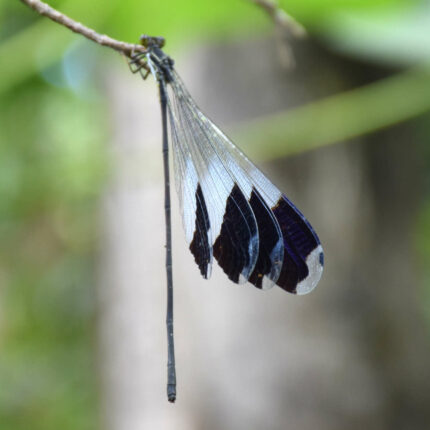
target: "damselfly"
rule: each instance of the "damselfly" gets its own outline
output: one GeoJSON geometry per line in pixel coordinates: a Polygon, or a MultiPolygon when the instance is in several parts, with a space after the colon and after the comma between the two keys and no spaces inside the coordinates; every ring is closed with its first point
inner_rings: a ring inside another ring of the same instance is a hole
{"type": "Polygon", "coordinates": [[[168,153],[168,134],[172,143],[176,186],[180,202],[186,239],[202,276],[206,279],[210,277],[214,257],[230,280],[236,283],[249,282],[260,289],[268,289],[276,284],[289,293],[305,294],[311,291],[319,282],[323,269],[323,251],[319,239],[308,221],[288,198],[272,184],[214,123],[203,114],[190,95],[175,70],[173,60],[162,51],[165,39],[158,37],[141,36],[141,42],[147,51],[134,55],[130,63],[133,72],[140,72],[145,80],[150,72],[158,82],[161,107],[164,175],[165,179],[166,261],[168,296],[167,310],[168,356],[168,377],[167,392],[169,401],[174,402],[176,398],[176,378],[173,333],[173,297],[171,241],[170,188],[168,153]]]}

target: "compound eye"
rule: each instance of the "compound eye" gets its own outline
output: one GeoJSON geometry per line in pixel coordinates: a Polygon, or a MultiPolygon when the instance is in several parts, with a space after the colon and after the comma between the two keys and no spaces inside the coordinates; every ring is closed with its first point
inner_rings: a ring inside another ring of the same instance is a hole
{"type": "Polygon", "coordinates": [[[163,37],[155,37],[149,36],[144,34],[140,36],[140,42],[144,47],[148,48],[152,46],[157,46],[155,47],[162,48],[165,44],[165,38],[163,37]]]}
{"type": "Polygon", "coordinates": [[[163,37],[157,37],[153,39],[156,39],[156,44],[157,44],[159,48],[163,48],[165,44],[165,38],[163,37]]]}
{"type": "Polygon", "coordinates": [[[147,35],[144,34],[140,36],[140,42],[144,47],[148,47],[150,45],[150,41],[151,37],[147,35]]]}

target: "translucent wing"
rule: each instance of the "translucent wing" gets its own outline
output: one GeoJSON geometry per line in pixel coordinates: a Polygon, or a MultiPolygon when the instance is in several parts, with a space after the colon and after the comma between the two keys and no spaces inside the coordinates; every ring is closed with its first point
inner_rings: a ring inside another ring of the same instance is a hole
{"type": "Polygon", "coordinates": [[[267,289],[276,284],[289,292],[303,294],[312,290],[320,279],[323,267],[323,251],[317,236],[308,222],[300,212],[248,159],[200,110],[187,91],[180,78],[173,69],[174,79],[170,83],[171,91],[168,102],[170,133],[174,151],[174,162],[177,190],[179,195],[187,241],[203,276],[209,278],[213,255],[231,280],[238,283],[249,281],[257,287],[267,289]]]}

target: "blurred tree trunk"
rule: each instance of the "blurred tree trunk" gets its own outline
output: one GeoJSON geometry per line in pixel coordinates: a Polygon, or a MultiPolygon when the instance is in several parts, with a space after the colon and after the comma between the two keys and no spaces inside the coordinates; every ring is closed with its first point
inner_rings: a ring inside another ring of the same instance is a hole
{"type": "MultiPolygon", "coordinates": [[[[107,77],[112,109],[114,175],[104,198],[102,217],[106,228],[100,265],[100,329],[105,428],[115,430],[157,428],[312,429],[421,429],[430,424],[429,402],[430,382],[429,374],[430,344],[419,309],[419,282],[411,237],[422,196],[423,169],[413,123],[400,125],[380,133],[275,162],[262,167],[308,217],[319,234],[326,252],[326,269],[319,287],[309,296],[295,298],[276,288],[268,292],[230,284],[218,270],[209,282],[201,279],[185,243],[177,207],[173,205],[175,309],[178,374],[178,403],[173,407],[165,401],[166,355],[164,319],[165,291],[160,119],[155,84],[124,76],[123,68],[107,77]]],[[[288,73],[278,65],[274,44],[268,40],[251,40],[226,46],[202,47],[177,63],[177,68],[200,107],[225,130],[240,121],[295,106],[369,82],[388,72],[340,59],[307,41],[294,46],[297,68],[288,73]]],[[[246,153],[246,141],[238,144],[246,153]]]]}

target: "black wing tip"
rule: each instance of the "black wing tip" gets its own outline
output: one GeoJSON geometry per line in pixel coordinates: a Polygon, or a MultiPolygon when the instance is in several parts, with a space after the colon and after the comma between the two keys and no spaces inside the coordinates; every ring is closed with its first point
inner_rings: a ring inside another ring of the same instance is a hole
{"type": "Polygon", "coordinates": [[[198,184],[195,195],[196,203],[196,215],[194,236],[190,244],[189,248],[194,257],[195,261],[198,266],[203,278],[208,279],[210,275],[212,256],[211,246],[209,240],[210,223],[206,204],[200,184],[198,184]]]}
{"type": "Polygon", "coordinates": [[[213,245],[213,254],[220,266],[227,275],[229,279],[236,283],[242,283],[246,282],[254,269],[258,257],[259,241],[257,226],[253,212],[245,196],[239,186],[235,183],[227,200],[223,220],[219,234],[213,245]]]}
{"type": "Polygon", "coordinates": [[[194,237],[190,244],[190,248],[203,279],[209,279],[212,260],[212,251],[219,264],[230,280],[236,283],[249,282],[259,289],[267,289],[276,284],[289,293],[301,295],[312,291],[320,280],[324,264],[324,254],[318,237],[307,220],[289,199],[283,193],[276,204],[270,209],[255,188],[252,192],[249,201],[236,182],[226,202],[225,212],[220,232],[212,248],[209,237],[210,225],[206,203],[199,183],[195,192],[196,203],[196,216],[194,237]],[[282,241],[283,255],[282,264],[270,255],[276,246],[277,238],[282,241]]]}

